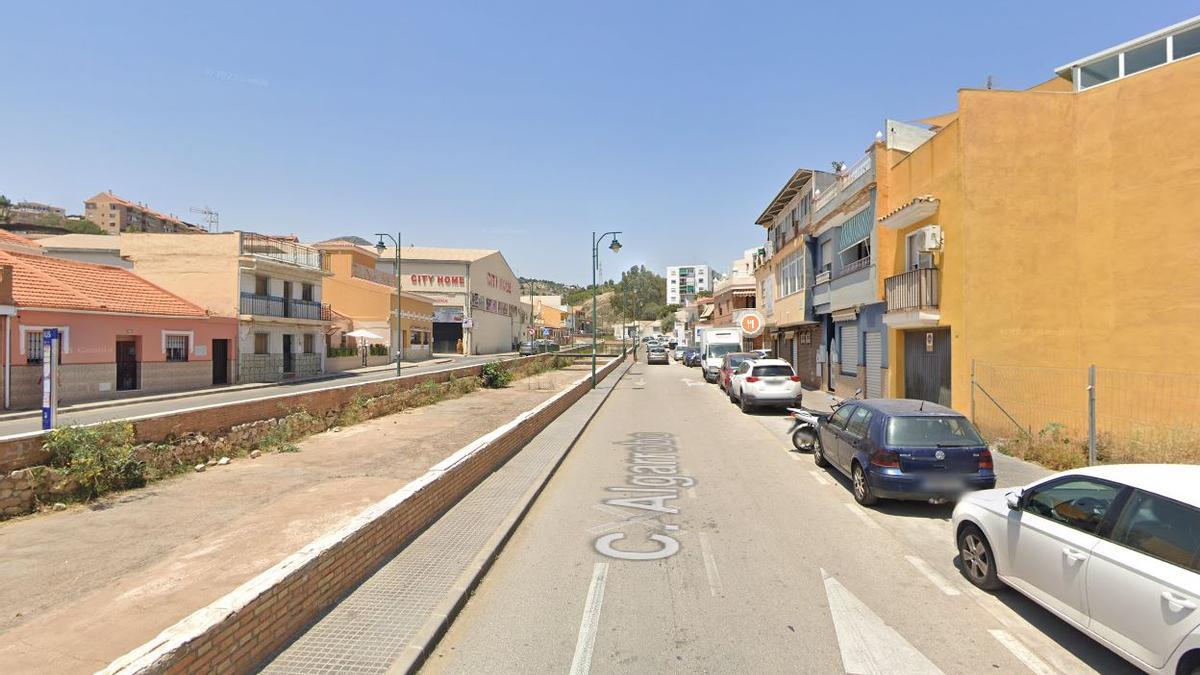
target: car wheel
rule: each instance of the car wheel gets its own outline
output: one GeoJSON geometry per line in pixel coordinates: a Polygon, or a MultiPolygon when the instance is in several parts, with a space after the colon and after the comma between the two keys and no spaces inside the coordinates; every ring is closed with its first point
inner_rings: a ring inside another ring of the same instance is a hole
{"type": "Polygon", "coordinates": [[[824,456],[819,437],[815,439],[813,447],[814,462],[818,468],[827,468],[830,464],[829,462],[824,456]]]}
{"type": "Polygon", "coordinates": [[[852,478],[852,487],[855,500],[861,505],[866,506],[874,505],[878,500],[872,493],[864,470],[860,464],[856,463],[853,465],[852,478]]]}
{"type": "Polygon", "coordinates": [[[742,412],[748,414],[753,410],[753,406],[748,403],[744,394],[743,394],[739,400],[740,407],[742,412]]]}
{"type": "Polygon", "coordinates": [[[817,444],[817,436],[814,429],[809,426],[801,426],[792,435],[792,442],[797,451],[811,452],[815,452],[817,444]]]}
{"type": "Polygon", "coordinates": [[[958,541],[962,575],[975,586],[985,590],[998,590],[1002,585],[998,578],[995,563],[995,559],[989,543],[979,528],[973,525],[968,525],[961,530],[958,541]]]}

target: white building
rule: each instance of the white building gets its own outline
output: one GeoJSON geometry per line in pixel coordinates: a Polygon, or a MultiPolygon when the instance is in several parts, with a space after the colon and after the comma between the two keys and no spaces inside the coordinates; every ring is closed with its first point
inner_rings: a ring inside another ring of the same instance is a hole
{"type": "MultiPolygon", "coordinates": [[[[486,249],[444,248],[404,246],[401,250],[401,285],[403,290],[418,293],[433,300],[435,316],[433,326],[434,352],[456,352],[460,343],[464,354],[490,354],[512,351],[514,345],[524,334],[528,318],[521,299],[519,281],[499,250],[486,249]]],[[[389,247],[380,256],[376,269],[387,274],[394,274],[395,249],[389,247]]]]}
{"type": "Polygon", "coordinates": [[[667,284],[666,295],[667,303],[682,305],[695,298],[698,293],[712,290],[713,273],[709,265],[689,265],[685,266],[668,266],[667,271],[667,284]]]}

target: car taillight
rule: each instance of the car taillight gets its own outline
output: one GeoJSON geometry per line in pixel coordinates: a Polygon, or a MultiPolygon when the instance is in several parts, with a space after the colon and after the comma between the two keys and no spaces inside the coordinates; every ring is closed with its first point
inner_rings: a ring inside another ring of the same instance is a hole
{"type": "Polygon", "coordinates": [[[799,382],[800,380],[799,376],[795,375],[789,377],[790,380],[794,382],[799,382]]]}
{"type": "Polygon", "coordinates": [[[871,465],[883,468],[900,468],[900,459],[898,453],[890,451],[879,450],[872,453],[870,460],[871,465]]]}
{"type": "Polygon", "coordinates": [[[746,383],[747,382],[757,382],[761,379],[755,376],[749,376],[745,378],[746,383]]]}
{"type": "Polygon", "coordinates": [[[978,466],[979,469],[994,469],[993,457],[989,449],[985,449],[980,452],[978,466]]]}

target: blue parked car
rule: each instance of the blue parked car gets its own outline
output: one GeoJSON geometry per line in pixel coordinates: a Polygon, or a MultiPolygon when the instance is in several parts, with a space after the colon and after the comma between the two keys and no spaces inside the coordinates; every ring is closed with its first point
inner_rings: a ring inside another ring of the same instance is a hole
{"type": "Polygon", "coordinates": [[[872,505],[879,499],[925,500],[937,503],[948,501],[969,490],[992,489],[996,481],[992,456],[986,444],[970,421],[952,409],[925,401],[902,399],[847,400],[819,426],[819,442],[814,450],[815,463],[821,467],[831,466],[851,478],[855,500],[862,505],[872,505]]]}

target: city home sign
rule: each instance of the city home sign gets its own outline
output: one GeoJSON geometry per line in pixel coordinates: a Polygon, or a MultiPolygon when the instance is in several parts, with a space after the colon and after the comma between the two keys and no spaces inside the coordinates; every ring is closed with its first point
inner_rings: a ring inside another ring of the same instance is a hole
{"type": "Polygon", "coordinates": [[[459,275],[412,274],[409,279],[413,285],[420,286],[442,286],[465,287],[465,276],[459,275]]]}

